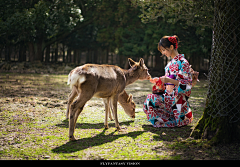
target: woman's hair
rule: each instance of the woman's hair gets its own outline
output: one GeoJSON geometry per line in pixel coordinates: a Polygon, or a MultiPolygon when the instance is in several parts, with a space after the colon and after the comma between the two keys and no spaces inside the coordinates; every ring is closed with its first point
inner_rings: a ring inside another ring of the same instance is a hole
{"type": "Polygon", "coordinates": [[[171,45],[175,46],[174,47],[174,49],[177,49],[178,48],[179,38],[175,35],[171,36],[165,36],[161,38],[158,44],[158,49],[161,53],[161,47],[166,48],[164,49],[169,48],[170,48],[171,45]],[[172,37],[176,38],[176,43],[175,40],[171,40],[173,39],[172,37]]]}

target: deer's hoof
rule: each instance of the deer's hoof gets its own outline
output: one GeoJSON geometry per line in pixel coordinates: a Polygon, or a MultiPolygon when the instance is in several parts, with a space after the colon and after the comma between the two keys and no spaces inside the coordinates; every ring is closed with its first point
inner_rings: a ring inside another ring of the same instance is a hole
{"type": "Polygon", "coordinates": [[[117,132],[118,131],[121,131],[121,128],[120,127],[116,127],[117,132]]]}
{"type": "Polygon", "coordinates": [[[69,139],[71,141],[76,141],[75,137],[74,136],[70,136],[69,139]]]}
{"type": "Polygon", "coordinates": [[[106,128],[104,129],[109,129],[108,125],[103,126],[106,128]]]}

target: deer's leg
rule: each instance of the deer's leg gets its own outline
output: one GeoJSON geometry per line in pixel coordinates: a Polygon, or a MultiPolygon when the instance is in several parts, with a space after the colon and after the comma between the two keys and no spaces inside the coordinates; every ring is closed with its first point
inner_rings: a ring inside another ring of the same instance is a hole
{"type": "Polygon", "coordinates": [[[120,131],[120,128],[117,115],[117,109],[118,95],[114,95],[116,96],[111,97],[111,105],[113,110],[113,114],[115,121],[115,125],[118,131],[119,129],[120,131]]]}
{"type": "Polygon", "coordinates": [[[69,117],[69,108],[72,103],[72,102],[77,95],[78,94],[77,89],[74,85],[73,88],[70,94],[69,94],[67,106],[66,117],[67,120],[69,117]]]}
{"type": "Polygon", "coordinates": [[[109,112],[111,121],[113,121],[114,120],[111,115],[112,114],[114,118],[114,114],[113,107],[110,99],[110,106],[109,104],[110,108],[109,112]]]}
{"type": "Polygon", "coordinates": [[[80,108],[76,111],[75,115],[74,124],[74,128],[76,125],[76,123],[79,116],[83,109],[85,104],[84,103],[83,107],[80,108]]]}
{"type": "Polygon", "coordinates": [[[69,139],[72,140],[77,140],[74,137],[74,132],[77,119],[87,101],[90,100],[93,95],[91,92],[92,91],[84,90],[86,91],[82,91],[75,102],[71,105],[70,109],[70,113],[69,128],[69,139]]]}
{"type": "Polygon", "coordinates": [[[110,99],[108,98],[104,98],[103,101],[104,101],[105,109],[105,122],[104,123],[105,129],[106,129],[110,128],[108,126],[108,115],[110,112],[110,106],[109,108],[110,99]]]}
{"type": "Polygon", "coordinates": [[[112,116],[111,111],[114,112],[112,111],[111,102],[109,106],[110,106],[109,109],[110,107],[109,112],[109,117],[112,122],[113,120],[112,116]]]}

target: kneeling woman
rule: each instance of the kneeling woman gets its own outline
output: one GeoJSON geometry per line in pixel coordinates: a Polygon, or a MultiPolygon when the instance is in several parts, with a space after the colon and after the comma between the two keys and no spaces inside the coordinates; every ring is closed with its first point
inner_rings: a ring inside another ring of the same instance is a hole
{"type": "MultiPolygon", "coordinates": [[[[167,65],[165,68],[165,76],[160,77],[160,82],[164,84],[166,89],[165,89],[164,93],[148,94],[147,98],[144,103],[143,109],[147,116],[148,121],[152,123],[154,127],[173,127],[177,126],[178,127],[186,125],[192,122],[193,118],[192,112],[190,108],[188,100],[191,93],[191,88],[197,82],[192,83],[192,74],[195,75],[195,73],[190,67],[188,61],[184,58],[184,54],[179,54],[177,50],[178,46],[178,37],[174,35],[175,36],[164,36],[160,41],[158,45],[158,49],[164,56],[171,57],[171,61],[167,65]]],[[[197,78],[197,73],[196,78],[197,78]]]]}

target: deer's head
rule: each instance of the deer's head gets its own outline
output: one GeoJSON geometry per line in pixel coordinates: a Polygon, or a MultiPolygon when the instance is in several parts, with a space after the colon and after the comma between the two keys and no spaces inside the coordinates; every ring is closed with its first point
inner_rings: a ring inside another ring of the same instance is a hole
{"type": "Polygon", "coordinates": [[[130,94],[128,100],[127,98],[127,102],[125,110],[126,114],[130,116],[131,118],[135,118],[135,110],[136,106],[133,100],[131,99],[133,98],[132,94],[130,94]]]}
{"type": "Polygon", "coordinates": [[[119,102],[120,104],[123,108],[126,114],[132,118],[135,118],[135,110],[136,106],[133,100],[133,98],[132,94],[129,94],[129,96],[125,93],[121,94],[119,96],[119,102]]]}
{"type": "Polygon", "coordinates": [[[148,80],[152,77],[151,76],[148,72],[148,69],[144,63],[144,61],[142,57],[139,61],[140,62],[136,62],[134,61],[130,58],[128,58],[129,64],[132,67],[129,69],[133,71],[132,75],[135,75],[139,78],[137,79],[144,80],[148,80]]]}

